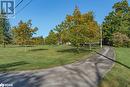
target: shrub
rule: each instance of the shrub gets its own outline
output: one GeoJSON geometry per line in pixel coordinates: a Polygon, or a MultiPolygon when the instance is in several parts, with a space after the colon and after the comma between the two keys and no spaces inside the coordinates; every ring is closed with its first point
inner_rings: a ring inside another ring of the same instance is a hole
{"type": "Polygon", "coordinates": [[[113,34],[113,46],[118,47],[126,47],[130,46],[130,40],[127,36],[127,35],[117,32],[113,34]]]}
{"type": "Polygon", "coordinates": [[[130,39],[127,44],[127,47],[130,47],[130,39]]]}

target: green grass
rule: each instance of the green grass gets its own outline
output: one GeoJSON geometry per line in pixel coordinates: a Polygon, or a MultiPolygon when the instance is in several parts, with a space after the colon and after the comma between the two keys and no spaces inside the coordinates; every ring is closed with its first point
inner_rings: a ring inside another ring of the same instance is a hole
{"type": "Polygon", "coordinates": [[[80,53],[77,53],[73,47],[69,46],[44,46],[28,47],[20,47],[16,46],[18,47],[10,47],[4,48],[0,47],[0,71],[10,71],[29,70],[38,69],[42,69],[58,66],[75,62],[75,61],[85,58],[87,58],[83,56],[89,55],[91,52],[91,51],[84,49],[80,49],[80,53]]]}
{"type": "MultiPolygon", "coordinates": [[[[116,64],[112,70],[112,71],[109,72],[103,80],[100,85],[100,87],[130,87],[130,69],[128,69],[118,64],[116,64]]],[[[130,67],[130,48],[115,48],[116,52],[116,60],[117,60],[123,63],[124,64],[125,64],[130,67]]]]}

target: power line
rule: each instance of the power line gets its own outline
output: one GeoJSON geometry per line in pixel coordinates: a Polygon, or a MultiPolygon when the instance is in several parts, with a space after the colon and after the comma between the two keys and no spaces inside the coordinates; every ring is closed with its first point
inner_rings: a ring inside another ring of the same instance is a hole
{"type": "MultiPolygon", "coordinates": [[[[13,10],[17,8],[24,0],[21,0],[14,8],[13,10]]],[[[13,16],[14,18],[14,15],[13,16]]]]}
{"type": "Polygon", "coordinates": [[[21,0],[15,7],[16,8],[25,0],[21,0]]]}
{"type": "MultiPolygon", "coordinates": [[[[23,10],[30,4],[32,4],[30,3],[34,0],[31,0],[23,7],[16,13],[14,13],[16,14],[12,16],[15,16],[21,12],[23,10]]],[[[18,7],[18,6],[17,5],[17,7],[18,7]]]]}

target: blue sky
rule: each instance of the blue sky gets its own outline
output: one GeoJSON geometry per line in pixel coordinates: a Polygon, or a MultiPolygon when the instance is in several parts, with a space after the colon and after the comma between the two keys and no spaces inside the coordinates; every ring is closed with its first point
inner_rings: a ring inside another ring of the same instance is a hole
{"type": "MultiPolygon", "coordinates": [[[[112,9],[113,4],[116,2],[120,1],[122,0],[33,0],[31,4],[18,14],[14,17],[16,18],[10,19],[10,21],[12,26],[17,25],[17,23],[21,20],[26,21],[30,19],[32,20],[33,26],[35,26],[39,28],[39,29],[36,35],[34,36],[47,36],[50,30],[54,28],[54,27],[65,19],[67,13],[68,14],[72,14],[73,11],[76,5],[77,5],[82,13],[88,12],[89,11],[93,11],[95,16],[96,21],[100,24],[103,22],[104,18],[112,9]]],[[[22,4],[16,9],[16,12],[26,4],[29,0],[24,0],[22,4]]],[[[16,5],[19,1],[21,0],[16,0],[16,5]]],[[[130,1],[129,2],[130,4],[130,1]]]]}

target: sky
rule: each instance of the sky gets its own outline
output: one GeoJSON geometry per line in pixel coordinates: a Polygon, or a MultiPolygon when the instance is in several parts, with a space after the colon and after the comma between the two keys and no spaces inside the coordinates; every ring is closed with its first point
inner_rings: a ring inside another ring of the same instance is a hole
{"type": "MultiPolygon", "coordinates": [[[[38,27],[39,30],[38,30],[36,35],[34,36],[44,36],[44,37],[48,35],[49,31],[54,28],[54,27],[62,22],[65,18],[67,14],[71,15],[73,13],[75,6],[78,6],[81,12],[81,13],[85,13],[89,11],[93,11],[94,12],[95,20],[100,24],[102,23],[105,17],[105,15],[106,17],[111,10],[112,12],[112,6],[117,2],[122,0],[33,0],[27,7],[18,14],[14,17],[16,18],[11,18],[10,21],[11,25],[13,26],[17,25],[20,20],[26,21],[30,19],[32,20],[33,27],[38,27]]],[[[25,0],[15,9],[16,13],[27,3],[29,2],[29,0],[25,0]]],[[[16,4],[21,0],[16,0],[15,3],[16,4]]],[[[130,0],[128,0],[129,2],[130,4],[130,0]]]]}

